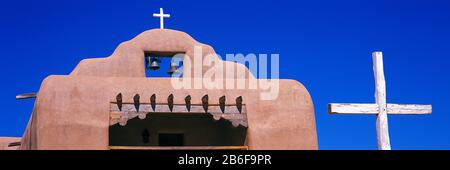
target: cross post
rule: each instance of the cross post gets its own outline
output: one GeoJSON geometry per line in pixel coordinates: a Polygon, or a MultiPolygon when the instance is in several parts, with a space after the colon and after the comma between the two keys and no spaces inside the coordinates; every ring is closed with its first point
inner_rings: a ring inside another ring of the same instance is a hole
{"type": "Polygon", "coordinates": [[[378,111],[376,123],[377,139],[379,149],[384,150],[389,150],[391,149],[389,137],[388,124],[387,114],[386,95],[386,89],[383,64],[382,53],[380,52],[375,52],[372,54],[373,64],[373,68],[375,80],[375,84],[376,88],[375,93],[376,102],[378,106],[378,111]]]}

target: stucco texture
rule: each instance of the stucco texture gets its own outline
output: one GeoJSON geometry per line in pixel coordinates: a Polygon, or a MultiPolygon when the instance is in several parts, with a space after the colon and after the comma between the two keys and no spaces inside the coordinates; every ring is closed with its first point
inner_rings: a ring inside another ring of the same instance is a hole
{"type": "Polygon", "coordinates": [[[11,143],[16,142],[20,142],[21,140],[21,138],[15,137],[0,137],[0,150],[18,150],[19,148],[19,146],[13,146],[9,147],[8,145],[11,143]]]}

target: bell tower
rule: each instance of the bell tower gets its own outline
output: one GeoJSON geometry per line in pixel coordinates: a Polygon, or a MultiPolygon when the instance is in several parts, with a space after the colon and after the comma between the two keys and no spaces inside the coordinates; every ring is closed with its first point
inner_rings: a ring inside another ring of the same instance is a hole
{"type": "Polygon", "coordinates": [[[146,77],[152,78],[153,77],[182,77],[182,72],[183,60],[185,52],[145,52],[144,55],[145,62],[145,66],[146,77]]]}

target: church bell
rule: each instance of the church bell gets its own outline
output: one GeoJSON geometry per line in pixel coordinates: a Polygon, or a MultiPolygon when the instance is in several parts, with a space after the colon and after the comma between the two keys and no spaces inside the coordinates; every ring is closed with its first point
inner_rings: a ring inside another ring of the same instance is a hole
{"type": "Polygon", "coordinates": [[[178,69],[179,65],[175,62],[171,62],[171,65],[169,70],[168,73],[169,74],[171,75],[180,73],[180,71],[178,69]]]}
{"type": "Polygon", "coordinates": [[[159,63],[158,65],[159,59],[156,57],[147,57],[146,62],[147,60],[147,69],[156,70],[158,70],[160,68],[159,63]]]}

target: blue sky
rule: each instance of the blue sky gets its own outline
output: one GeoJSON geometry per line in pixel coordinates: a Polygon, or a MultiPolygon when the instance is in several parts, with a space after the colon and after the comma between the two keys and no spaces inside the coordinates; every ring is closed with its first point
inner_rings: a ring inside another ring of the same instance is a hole
{"type": "Polygon", "coordinates": [[[0,105],[2,109],[0,121],[0,136],[21,136],[32,111],[34,100],[15,101],[15,94],[37,91],[42,80],[49,75],[65,75],[70,73],[80,60],[87,58],[109,56],[119,43],[130,39],[146,30],[159,27],[159,20],[152,17],[152,13],[158,12],[160,6],[173,16],[166,21],[166,27],[186,32],[199,41],[213,46],[218,54],[233,53],[280,53],[280,78],[298,80],[306,86],[312,96],[314,103],[320,149],[376,149],[375,116],[327,115],[327,102],[345,102],[374,103],[374,85],[371,52],[382,49],[384,56],[385,73],[387,84],[387,100],[391,103],[400,103],[433,104],[433,114],[414,116],[389,116],[389,121],[392,149],[450,149],[450,112],[448,106],[450,102],[450,8],[450,1],[394,1],[388,0],[366,1],[323,1],[251,1],[233,0],[221,1],[129,0],[125,1],[87,0],[70,1],[28,0],[16,1],[2,1],[0,7],[0,18],[1,84],[0,105]]]}

